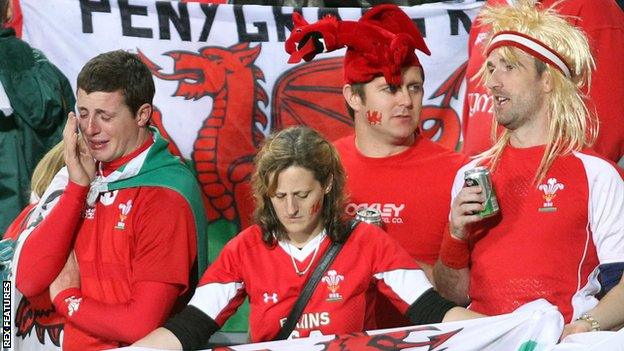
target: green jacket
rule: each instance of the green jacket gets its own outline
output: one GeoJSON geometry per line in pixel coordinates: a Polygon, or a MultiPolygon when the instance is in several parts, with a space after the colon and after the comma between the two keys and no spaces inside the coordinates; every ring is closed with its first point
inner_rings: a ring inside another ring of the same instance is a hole
{"type": "Polygon", "coordinates": [[[70,83],[57,67],[50,63],[42,53],[16,37],[13,29],[0,29],[0,81],[9,99],[13,112],[9,117],[0,112],[0,184],[0,234],[2,234],[13,220],[28,203],[30,194],[30,178],[36,165],[46,152],[62,139],[62,130],[69,111],[74,107],[75,101],[70,83]]]}

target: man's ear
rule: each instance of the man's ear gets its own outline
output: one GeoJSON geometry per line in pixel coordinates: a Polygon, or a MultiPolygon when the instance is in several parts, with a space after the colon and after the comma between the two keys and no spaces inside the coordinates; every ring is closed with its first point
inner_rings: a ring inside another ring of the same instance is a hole
{"type": "Polygon", "coordinates": [[[554,86],[553,78],[551,73],[549,70],[545,70],[542,74],[542,91],[545,93],[549,93],[553,90],[554,86]]]}
{"type": "Polygon", "coordinates": [[[359,111],[360,108],[362,104],[362,100],[360,96],[354,92],[351,85],[346,83],[343,87],[342,92],[343,92],[343,96],[347,104],[355,111],[359,111]]]}
{"type": "Polygon", "coordinates": [[[142,105],[141,105],[138,111],[137,112],[136,117],[137,125],[140,127],[144,127],[148,125],[152,114],[152,109],[153,109],[151,104],[146,103],[142,105]]]}

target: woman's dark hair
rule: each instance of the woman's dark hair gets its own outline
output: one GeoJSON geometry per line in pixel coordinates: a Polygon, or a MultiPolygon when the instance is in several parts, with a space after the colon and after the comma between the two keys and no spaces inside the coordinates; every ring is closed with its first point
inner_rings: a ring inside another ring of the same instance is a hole
{"type": "Polygon", "coordinates": [[[325,188],[331,183],[331,190],[325,194],[321,218],[323,225],[332,241],[341,242],[346,239],[347,223],[344,216],[345,200],[344,192],[345,178],[345,173],[336,150],[333,145],[317,132],[307,127],[299,126],[283,130],[268,137],[255,158],[256,169],[252,177],[252,183],[256,206],[254,217],[256,222],[263,229],[263,240],[270,245],[275,245],[276,241],[288,238],[284,227],[278,218],[270,200],[271,196],[276,192],[278,174],[292,165],[304,168],[312,172],[316,180],[325,188]]]}

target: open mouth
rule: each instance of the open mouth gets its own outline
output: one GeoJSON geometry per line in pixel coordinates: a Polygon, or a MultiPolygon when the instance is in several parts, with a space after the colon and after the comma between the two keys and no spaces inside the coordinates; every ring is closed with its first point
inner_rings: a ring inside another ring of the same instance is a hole
{"type": "Polygon", "coordinates": [[[89,141],[88,143],[91,150],[99,150],[105,147],[108,142],[106,141],[89,141]]]}
{"type": "Polygon", "coordinates": [[[394,116],[393,117],[393,118],[402,119],[412,119],[412,116],[410,115],[396,115],[394,116]]]}
{"type": "Polygon", "coordinates": [[[508,102],[509,100],[510,99],[502,96],[496,96],[495,95],[494,100],[496,104],[496,105],[501,106],[508,102]]]}

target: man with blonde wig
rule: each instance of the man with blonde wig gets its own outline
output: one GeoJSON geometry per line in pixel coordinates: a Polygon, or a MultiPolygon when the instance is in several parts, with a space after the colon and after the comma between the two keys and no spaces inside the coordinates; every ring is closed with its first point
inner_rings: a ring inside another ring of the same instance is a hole
{"type": "Polygon", "coordinates": [[[495,123],[505,128],[494,145],[458,171],[453,187],[449,229],[444,237],[439,260],[435,268],[435,279],[442,294],[460,303],[470,303],[470,309],[489,315],[506,313],[531,300],[543,297],[558,307],[568,325],[565,333],[613,328],[615,323],[614,306],[624,303],[621,297],[610,295],[608,299],[597,299],[620,280],[624,262],[624,182],[616,167],[588,150],[597,133],[596,118],[589,113],[580,89],[589,84],[594,64],[585,35],[551,9],[538,9],[531,1],[523,1],[513,6],[486,7],[480,21],[491,27],[485,53],[487,57],[479,76],[494,98],[495,123]],[[479,213],[485,209],[486,189],[480,186],[464,187],[464,173],[478,166],[488,167],[500,208],[497,214],[484,218],[479,213]]]}

